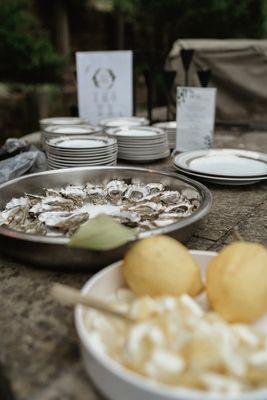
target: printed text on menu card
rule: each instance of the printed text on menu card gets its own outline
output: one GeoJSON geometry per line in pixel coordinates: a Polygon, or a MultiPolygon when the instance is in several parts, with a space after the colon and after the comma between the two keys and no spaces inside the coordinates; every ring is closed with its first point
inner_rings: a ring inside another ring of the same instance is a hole
{"type": "Polygon", "coordinates": [[[132,66],[132,51],[100,51],[98,52],[80,52],[76,53],[78,92],[79,116],[85,119],[92,124],[98,124],[101,119],[124,116],[125,117],[132,116],[133,110],[132,66]]]}
{"type": "Polygon", "coordinates": [[[177,87],[177,122],[176,145],[176,149],[180,151],[189,151],[201,149],[206,149],[212,147],[215,117],[216,95],[216,88],[185,87],[177,87]]]}

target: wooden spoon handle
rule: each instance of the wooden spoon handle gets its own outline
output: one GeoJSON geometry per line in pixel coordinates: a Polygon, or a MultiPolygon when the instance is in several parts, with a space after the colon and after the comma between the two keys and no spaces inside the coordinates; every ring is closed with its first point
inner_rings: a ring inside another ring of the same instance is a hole
{"type": "Polygon", "coordinates": [[[69,286],[56,283],[52,286],[51,291],[52,296],[61,303],[65,305],[75,305],[80,304],[90,308],[92,308],[104,313],[108,314],[111,316],[116,317],[128,322],[133,322],[135,321],[126,314],[120,311],[114,309],[114,307],[110,305],[106,302],[90,296],[84,294],[80,292],[80,291],[69,286]]]}

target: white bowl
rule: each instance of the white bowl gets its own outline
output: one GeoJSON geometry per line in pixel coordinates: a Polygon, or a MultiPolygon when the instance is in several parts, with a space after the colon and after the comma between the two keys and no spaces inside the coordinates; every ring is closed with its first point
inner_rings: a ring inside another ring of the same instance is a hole
{"type": "MultiPolygon", "coordinates": [[[[233,395],[217,394],[183,388],[175,388],[159,384],[128,370],[112,359],[107,355],[97,352],[90,343],[88,339],[88,332],[84,324],[82,312],[82,306],[77,306],[75,310],[75,324],[81,343],[82,354],[86,369],[89,375],[97,387],[108,399],[115,400],[267,400],[267,388],[244,393],[237,395],[233,395]]],[[[121,271],[121,266],[122,262],[120,261],[109,266],[92,277],[83,287],[82,292],[95,296],[102,299],[111,295],[119,288],[125,286],[125,283],[121,271]]],[[[190,251],[200,266],[203,274],[208,263],[216,254],[215,252],[197,251],[190,251]]]]}

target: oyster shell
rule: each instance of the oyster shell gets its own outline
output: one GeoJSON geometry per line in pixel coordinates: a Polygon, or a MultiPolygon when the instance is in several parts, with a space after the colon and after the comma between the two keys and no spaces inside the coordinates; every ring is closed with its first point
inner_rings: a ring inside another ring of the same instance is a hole
{"type": "Polygon", "coordinates": [[[153,202],[145,202],[143,203],[139,203],[136,205],[129,207],[129,211],[134,211],[138,213],[143,216],[152,217],[150,216],[156,215],[164,210],[164,208],[161,204],[153,202]]]}
{"type": "Polygon", "coordinates": [[[110,198],[113,199],[117,200],[122,199],[123,195],[126,191],[128,187],[123,181],[117,180],[113,180],[109,182],[106,187],[107,193],[110,198]]]}
{"type": "Polygon", "coordinates": [[[192,211],[193,207],[193,205],[189,202],[182,202],[180,203],[166,207],[165,209],[165,213],[187,213],[188,211],[192,211]]]}
{"type": "Polygon", "coordinates": [[[29,234],[36,234],[45,235],[47,232],[47,230],[43,222],[42,222],[37,219],[33,220],[27,219],[20,227],[22,232],[23,231],[29,234]]]}
{"type": "Polygon", "coordinates": [[[146,188],[148,188],[150,196],[151,194],[155,195],[155,194],[157,195],[164,190],[164,185],[160,183],[148,183],[146,186],[146,188]]]}
{"type": "Polygon", "coordinates": [[[142,220],[144,221],[140,221],[139,226],[142,230],[151,230],[155,228],[155,225],[149,220],[142,220]]]}
{"type": "Polygon", "coordinates": [[[87,213],[75,213],[67,212],[55,211],[53,212],[46,212],[39,215],[38,219],[42,222],[48,227],[51,228],[55,228],[59,229],[64,232],[72,233],[77,229],[80,224],[84,222],[89,218],[89,214],[87,213]]]}
{"type": "Polygon", "coordinates": [[[82,202],[86,198],[87,194],[85,190],[84,186],[80,185],[69,185],[60,190],[60,194],[64,197],[72,200],[75,202],[82,202]]]}
{"type": "Polygon", "coordinates": [[[138,213],[130,211],[123,211],[121,210],[116,213],[113,213],[112,216],[114,219],[121,223],[130,227],[136,227],[138,226],[141,219],[141,217],[138,213]]]}
{"type": "Polygon", "coordinates": [[[130,185],[127,190],[124,196],[124,197],[130,201],[135,202],[139,202],[145,200],[145,199],[149,194],[149,190],[146,186],[136,185],[130,185]]]}
{"type": "Polygon", "coordinates": [[[74,205],[72,200],[63,198],[64,197],[58,196],[49,196],[44,198],[39,202],[35,204],[30,208],[29,213],[33,215],[37,215],[43,212],[50,211],[70,210],[73,209],[74,205]]]}
{"type": "Polygon", "coordinates": [[[27,206],[29,202],[27,198],[28,197],[21,197],[17,198],[13,198],[7,203],[5,208],[8,210],[13,208],[16,207],[23,207],[27,206]]]}
{"type": "Polygon", "coordinates": [[[27,207],[15,206],[17,207],[10,208],[3,211],[2,212],[0,218],[0,225],[6,225],[12,228],[16,227],[20,225],[24,222],[27,217],[28,212],[28,208],[27,207]]]}
{"type": "Polygon", "coordinates": [[[181,194],[177,191],[166,191],[161,194],[160,199],[164,204],[176,204],[176,203],[181,201],[181,194]]]}
{"type": "Polygon", "coordinates": [[[106,196],[107,194],[106,190],[101,186],[91,185],[93,184],[89,183],[85,186],[85,190],[89,199],[90,200],[97,204],[103,204],[107,202],[106,196]]]}

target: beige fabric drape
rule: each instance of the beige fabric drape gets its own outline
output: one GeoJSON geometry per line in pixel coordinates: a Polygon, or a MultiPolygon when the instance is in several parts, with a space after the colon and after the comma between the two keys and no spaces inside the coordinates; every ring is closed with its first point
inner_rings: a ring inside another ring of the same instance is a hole
{"type": "MultiPolygon", "coordinates": [[[[189,72],[189,86],[200,86],[197,71],[201,69],[210,69],[212,74],[211,80],[209,86],[217,88],[217,102],[216,121],[231,123],[260,124],[267,124],[267,40],[221,40],[199,39],[187,39],[183,40],[177,40],[167,58],[165,68],[176,72],[175,86],[180,85],[184,86],[184,72],[180,56],[181,49],[191,49],[195,50],[189,72]]],[[[174,86],[172,96],[171,113],[175,116],[175,93],[176,89],[174,86]]]]}

